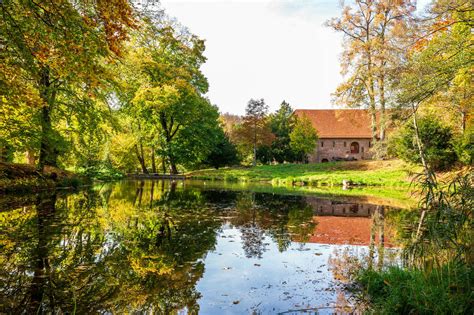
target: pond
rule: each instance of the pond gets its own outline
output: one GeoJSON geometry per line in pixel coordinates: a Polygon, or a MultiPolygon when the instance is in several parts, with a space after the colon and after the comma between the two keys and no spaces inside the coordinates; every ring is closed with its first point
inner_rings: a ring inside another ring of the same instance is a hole
{"type": "Polygon", "coordinates": [[[203,182],[174,182],[145,180],[102,184],[75,193],[51,192],[34,195],[0,197],[0,313],[61,313],[234,314],[285,314],[350,312],[356,303],[345,287],[345,259],[355,256],[375,265],[397,260],[397,252],[391,226],[384,217],[393,210],[382,202],[365,203],[344,198],[276,191],[269,187],[262,189],[241,189],[203,182]]]}

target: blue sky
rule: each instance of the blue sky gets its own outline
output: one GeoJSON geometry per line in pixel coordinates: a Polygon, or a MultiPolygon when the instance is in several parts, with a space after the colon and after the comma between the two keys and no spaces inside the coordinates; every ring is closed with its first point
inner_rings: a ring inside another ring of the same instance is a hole
{"type": "MultiPolygon", "coordinates": [[[[236,0],[232,1],[222,0],[207,1],[197,0],[162,0],[162,5],[169,15],[175,17],[192,32],[206,40],[206,56],[208,60],[202,70],[209,79],[210,89],[207,96],[224,113],[243,114],[249,98],[264,98],[272,111],[278,107],[282,100],[289,102],[293,108],[333,108],[331,101],[331,94],[342,80],[340,74],[339,59],[342,49],[342,36],[323,25],[326,20],[340,14],[340,0],[285,0],[281,1],[269,0],[236,0]]],[[[418,1],[419,6],[424,6],[429,0],[418,1]]]]}

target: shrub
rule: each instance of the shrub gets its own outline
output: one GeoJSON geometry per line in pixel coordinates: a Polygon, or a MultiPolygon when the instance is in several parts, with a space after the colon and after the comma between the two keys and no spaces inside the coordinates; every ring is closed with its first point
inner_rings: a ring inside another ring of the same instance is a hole
{"type": "MultiPolygon", "coordinates": [[[[453,134],[450,128],[441,124],[436,118],[430,117],[424,117],[418,120],[420,139],[423,144],[425,153],[426,160],[432,169],[437,170],[442,170],[446,169],[455,163],[457,159],[456,153],[453,144],[453,134]]],[[[417,163],[421,163],[416,140],[414,127],[411,123],[407,123],[400,131],[395,141],[395,151],[398,157],[408,162],[417,163]]]]}
{"type": "Polygon", "coordinates": [[[459,160],[463,163],[468,165],[472,165],[474,161],[474,126],[471,126],[471,128],[467,129],[464,133],[455,139],[455,149],[459,160]]]}

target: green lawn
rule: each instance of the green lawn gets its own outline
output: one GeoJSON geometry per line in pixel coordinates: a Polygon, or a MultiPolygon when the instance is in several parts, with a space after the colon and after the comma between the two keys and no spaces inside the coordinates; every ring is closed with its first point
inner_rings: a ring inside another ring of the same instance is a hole
{"type": "Polygon", "coordinates": [[[249,168],[245,167],[201,170],[188,173],[187,177],[195,179],[233,181],[270,182],[275,185],[296,185],[319,186],[337,186],[342,185],[342,180],[349,180],[358,185],[393,187],[408,187],[410,184],[410,174],[419,170],[398,160],[390,160],[388,161],[365,161],[343,162],[336,162],[313,164],[295,164],[265,165],[249,168]]]}

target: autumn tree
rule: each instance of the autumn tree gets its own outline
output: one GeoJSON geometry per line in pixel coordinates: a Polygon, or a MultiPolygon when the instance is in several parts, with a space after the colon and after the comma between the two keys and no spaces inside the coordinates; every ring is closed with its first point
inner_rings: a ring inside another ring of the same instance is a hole
{"type": "Polygon", "coordinates": [[[146,168],[143,150],[144,141],[163,158],[163,164],[169,164],[171,174],[178,174],[178,164],[190,166],[203,160],[207,155],[218,137],[216,130],[220,128],[218,111],[203,95],[208,89],[207,80],[200,70],[201,66],[206,60],[203,54],[205,47],[202,40],[178,26],[146,24],[136,36],[135,42],[130,46],[126,60],[127,64],[125,71],[129,77],[123,82],[125,89],[121,94],[125,110],[135,117],[134,122],[139,135],[135,152],[145,173],[146,168]]]}
{"type": "Polygon", "coordinates": [[[267,117],[268,111],[268,105],[266,105],[264,99],[251,99],[248,103],[246,109],[246,114],[240,127],[238,130],[238,137],[240,142],[247,146],[252,148],[253,156],[252,164],[256,167],[257,157],[257,147],[261,145],[269,145],[274,137],[270,130],[267,117]]]}
{"type": "Polygon", "coordinates": [[[410,0],[395,1],[375,0],[356,0],[353,5],[344,6],[341,17],[332,19],[327,22],[328,26],[344,35],[344,51],[342,57],[342,74],[348,78],[336,89],[335,96],[337,102],[350,107],[367,106],[371,117],[371,127],[373,143],[379,139],[384,140],[386,127],[387,79],[393,62],[397,62],[396,58],[391,57],[397,53],[397,48],[394,44],[394,39],[406,29],[405,21],[410,18],[415,7],[410,0]],[[380,125],[377,127],[377,112],[380,112],[380,125]],[[378,128],[380,133],[376,134],[378,128]]]}
{"type": "Polygon", "coordinates": [[[101,1],[92,2],[86,1],[73,2],[63,0],[50,2],[18,1],[1,1],[0,6],[0,39],[2,47],[2,69],[6,75],[2,77],[2,94],[7,96],[1,100],[7,108],[19,101],[20,106],[34,108],[34,115],[37,119],[39,126],[37,141],[39,148],[39,159],[38,166],[41,170],[46,165],[58,165],[58,156],[64,151],[64,137],[58,132],[58,123],[64,123],[65,118],[89,111],[91,103],[87,100],[99,95],[109,78],[103,63],[108,58],[120,55],[121,43],[126,39],[129,28],[134,26],[133,10],[127,0],[101,1]],[[15,74],[11,79],[8,74],[15,74]],[[20,96],[25,91],[25,96],[20,96]]]}
{"type": "Polygon", "coordinates": [[[432,107],[439,117],[448,115],[454,112],[458,122],[456,126],[461,134],[467,129],[466,125],[473,124],[468,120],[469,114],[472,110],[472,84],[472,68],[474,62],[472,56],[472,4],[468,1],[458,0],[456,1],[437,1],[431,6],[427,16],[423,19],[419,32],[407,50],[407,57],[398,68],[399,78],[395,83],[397,99],[401,107],[408,109],[409,117],[412,122],[416,143],[416,147],[426,174],[431,179],[430,167],[426,157],[426,149],[421,136],[419,117],[419,112],[432,107]]]}

